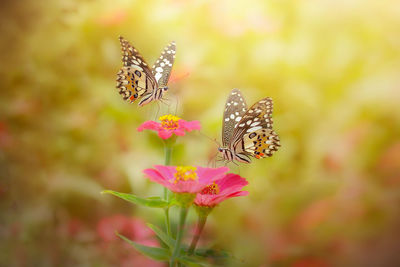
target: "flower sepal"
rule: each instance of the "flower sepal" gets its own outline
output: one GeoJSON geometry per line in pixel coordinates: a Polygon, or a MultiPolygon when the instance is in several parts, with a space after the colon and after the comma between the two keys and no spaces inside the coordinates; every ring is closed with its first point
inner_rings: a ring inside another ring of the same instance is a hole
{"type": "Polygon", "coordinates": [[[200,218],[206,218],[211,212],[214,208],[215,207],[203,206],[194,205],[194,207],[196,211],[196,212],[200,218]]]}
{"type": "Polygon", "coordinates": [[[172,135],[171,137],[167,139],[163,139],[164,143],[166,147],[174,147],[172,146],[176,143],[177,137],[176,135],[172,135]]]}
{"type": "Polygon", "coordinates": [[[176,203],[179,206],[183,208],[188,208],[192,205],[195,198],[196,198],[196,194],[192,193],[174,193],[174,199],[172,202],[176,203]]]}

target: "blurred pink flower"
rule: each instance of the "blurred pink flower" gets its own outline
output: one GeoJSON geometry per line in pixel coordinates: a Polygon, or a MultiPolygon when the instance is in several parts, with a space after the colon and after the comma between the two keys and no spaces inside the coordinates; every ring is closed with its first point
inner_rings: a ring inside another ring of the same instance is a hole
{"type": "Polygon", "coordinates": [[[377,162],[377,171],[379,172],[380,176],[384,183],[388,186],[398,186],[400,183],[400,143],[398,140],[396,143],[392,144],[386,149],[383,152],[380,156],[379,160],[377,162]]]}
{"type": "Polygon", "coordinates": [[[186,78],[190,75],[190,72],[188,71],[183,70],[181,71],[176,71],[172,70],[171,75],[169,79],[169,84],[173,83],[178,82],[186,78]]]}
{"type": "Polygon", "coordinates": [[[334,212],[335,208],[335,201],[330,198],[326,198],[322,199],[319,199],[311,203],[301,211],[293,223],[293,228],[297,233],[302,234],[309,235],[313,229],[327,220],[329,220],[329,216],[336,213],[334,212]]]}
{"type": "Polygon", "coordinates": [[[3,148],[10,147],[13,145],[14,141],[12,136],[9,130],[9,128],[6,124],[5,122],[0,121],[0,148],[3,148]]]}
{"type": "Polygon", "coordinates": [[[109,266],[122,266],[120,267],[137,266],[162,267],[163,263],[152,260],[134,250],[131,245],[121,240],[114,234],[117,232],[138,243],[149,246],[158,246],[154,233],[149,229],[141,219],[129,217],[121,215],[113,215],[115,216],[106,217],[100,220],[97,225],[97,232],[103,242],[100,243],[101,255],[109,261],[109,266]]]}
{"type": "Polygon", "coordinates": [[[125,10],[117,9],[119,10],[114,10],[105,14],[100,15],[97,20],[98,23],[105,26],[113,26],[118,25],[125,21],[127,17],[127,13],[125,10]]]}
{"type": "Polygon", "coordinates": [[[97,232],[101,239],[106,242],[110,242],[119,239],[115,233],[117,232],[136,242],[149,246],[157,246],[158,244],[154,237],[154,233],[146,226],[144,222],[137,218],[133,218],[120,215],[116,215],[104,218],[99,221],[97,225],[97,232]]]}
{"type": "Polygon", "coordinates": [[[199,192],[204,189],[207,185],[214,181],[223,177],[225,173],[229,170],[227,167],[213,168],[208,168],[188,166],[169,166],[155,165],[153,169],[146,169],[143,171],[148,177],[151,181],[156,182],[168,188],[173,192],[178,193],[188,193],[195,194],[199,192]]]}
{"type": "Polygon", "coordinates": [[[221,202],[225,200],[233,197],[244,196],[248,195],[248,191],[242,191],[242,188],[248,184],[245,178],[235,174],[230,173],[226,175],[210,184],[200,192],[197,195],[193,203],[198,206],[202,206],[213,207],[217,205],[221,202]]]}
{"type": "Polygon", "coordinates": [[[83,226],[83,224],[81,220],[77,218],[71,218],[67,223],[67,230],[69,235],[71,236],[75,236],[82,230],[83,226]]]}
{"type": "Polygon", "coordinates": [[[140,125],[138,129],[139,133],[145,129],[157,131],[160,138],[164,139],[168,139],[174,134],[178,136],[184,136],[186,131],[190,132],[193,130],[200,130],[201,126],[199,121],[186,121],[174,115],[169,114],[160,117],[159,120],[162,122],[151,121],[147,121],[140,125]]]}
{"type": "Polygon", "coordinates": [[[294,262],[291,266],[294,267],[328,267],[329,265],[327,262],[321,259],[312,257],[308,257],[300,259],[299,259],[294,262]]]}

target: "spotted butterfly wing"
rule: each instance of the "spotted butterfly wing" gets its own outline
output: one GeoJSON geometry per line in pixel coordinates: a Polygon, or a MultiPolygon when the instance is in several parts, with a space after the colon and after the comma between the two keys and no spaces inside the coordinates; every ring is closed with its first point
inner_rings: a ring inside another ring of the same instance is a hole
{"type": "Polygon", "coordinates": [[[226,102],[223,117],[222,138],[222,142],[224,147],[228,147],[231,141],[235,127],[240,120],[241,120],[247,109],[247,105],[244,98],[241,93],[239,89],[233,89],[230,94],[226,102]]]}
{"type": "Polygon", "coordinates": [[[175,42],[171,42],[170,44],[165,47],[162,53],[158,59],[155,63],[152,68],[152,73],[155,78],[157,82],[159,87],[166,87],[171,73],[172,68],[175,58],[176,50],[176,46],[175,42]]]}
{"type": "Polygon", "coordinates": [[[273,121],[272,118],[273,102],[271,98],[264,98],[256,103],[248,109],[236,126],[231,141],[235,153],[242,153],[250,155],[256,158],[261,158],[271,156],[280,147],[279,136],[273,131],[272,126],[273,121]]]}
{"type": "Polygon", "coordinates": [[[147,96],[148,97],[152,95],[153,91],[157,89],[157,82],[147,64],[143,58],[139,53],[127,40],[122,37],[119,37],[121,45],[123,66],[120,70],[117,75],[117,88],[124,99],[132,103],[137,99],[143,96],[147,96]]]}

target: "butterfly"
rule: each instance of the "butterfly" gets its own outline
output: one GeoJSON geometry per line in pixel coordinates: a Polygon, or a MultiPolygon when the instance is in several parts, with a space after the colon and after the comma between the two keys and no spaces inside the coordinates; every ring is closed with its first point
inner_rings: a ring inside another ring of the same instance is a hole
{"type": "Polygon", "coordinates": [[[139,53],[127,40],[120,36],[119,38],[122,51],[122,58],[123,66],[117,74],[117,83],[116,88],[119,90],[119,94],[122,95],[123,99],[131,103],[140,98],[139,106],[143,106],[153,101],[162,99],[163,94],[168,90],[167,84],[170,76],[176,53],[176,47],[175,42],[172,42],[164,48],[162,53],[151,69],[139,53]]]}
{"type": "Polygon", "coordinates": [[[222,153],[223,159],[227,161],[248,163],[252,162],[250,157],[254,157],[258,159],[271,156],[280,146],[279,136],[272,130],[272,115],[273,103],[272,99],[268,97],[260,100],[248,109],[244,98],[239,89],[233,89],[227,99],[223,116],[222,140],[223,146],[218,148],[218,151],[222,153]]]}

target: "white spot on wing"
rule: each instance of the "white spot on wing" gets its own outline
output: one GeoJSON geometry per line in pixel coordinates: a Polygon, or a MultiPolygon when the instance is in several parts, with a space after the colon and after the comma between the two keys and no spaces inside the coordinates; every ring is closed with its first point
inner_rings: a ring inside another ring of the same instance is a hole
{"type": "Polygon", "coordinates": [[[133,65],[132,68],[140,71],[143,71],[143,67],[142,69],[141,67],[137,65],[133,65]]]}
{"type": "Polygon", "coordinates": [[[161,77],[162,77],[162,74],[158,72],[155,74],[155,78],[157,82],[158,82],[161,77]]]}
{"type": "Polygon", "coordinates": [[[262,129],[262,127],[261,126],[258,126],[251,128],[246,131],[248,132],[252,132],[256,131],[260,129],[262,129]]]}

